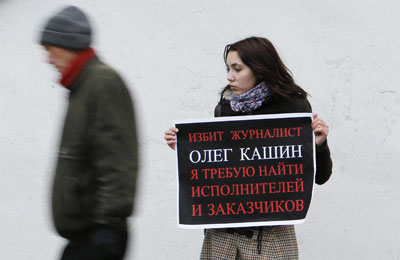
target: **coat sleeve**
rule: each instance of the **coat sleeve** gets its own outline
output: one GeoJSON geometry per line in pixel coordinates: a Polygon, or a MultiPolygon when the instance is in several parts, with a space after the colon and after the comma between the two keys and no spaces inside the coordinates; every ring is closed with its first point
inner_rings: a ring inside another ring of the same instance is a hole
{"type": "Polygon", "coordinates": [[[330,154],[330,150],[326,140],[321,146],[317,146],[316,151],[316,174],[315,181],[316,183],[321,185],[328,181],[332,173],[332,160],[330,154]]]}
{"type": "Polygon", "coordinates": [[[126,229],[126,218],[132,213],[136,182],[136,178],[138,167],[138,153],[135,121],[133,107],[129,92],[121,79],[116,75],[107,76],[103,74],[96,81],[94,100],[94,115],[91,127],[91,151],[92,156],[91,160],[94,171],[93,174],[95,194],[94,223],[120,229],[126,229]]]}

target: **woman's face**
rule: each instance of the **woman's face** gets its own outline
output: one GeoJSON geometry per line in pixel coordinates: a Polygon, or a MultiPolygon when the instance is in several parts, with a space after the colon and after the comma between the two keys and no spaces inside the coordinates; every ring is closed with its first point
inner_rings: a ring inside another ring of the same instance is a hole
{"type": "Polygon", "coordinates": [[[236,51],[229,51],[227,55],[226,61],[227,71],[228,73],[227,78],[229,82],[229,85],[234,94],[239,95],[243,94],[253,88],[256,84],[257,80],[254,74],[250,68],[244,64],[236,51]]]}

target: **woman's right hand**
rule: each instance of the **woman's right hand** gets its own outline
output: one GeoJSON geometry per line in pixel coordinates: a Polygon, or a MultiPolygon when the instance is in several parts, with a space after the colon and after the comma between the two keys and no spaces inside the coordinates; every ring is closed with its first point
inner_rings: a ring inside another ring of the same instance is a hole
{"type": "Polygon", "coordinates": [[[177,128],[173,127],[172,126],[169,130],[165,131],[165,134],[164,139],[166,140],[167,144],[171,149],[175,150],[175,145],[177,141],[176,140],[176,134],[179,130],[177,128]]]}

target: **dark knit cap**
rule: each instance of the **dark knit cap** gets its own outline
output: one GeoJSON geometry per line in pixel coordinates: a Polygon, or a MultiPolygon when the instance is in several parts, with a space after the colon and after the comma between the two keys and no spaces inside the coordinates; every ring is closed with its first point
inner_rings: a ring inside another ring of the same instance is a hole
{"type": "Polygon", "coordinates": [[[81,50],[85,49],[89,47],[91,42],[91,28],[88,20],[85,14],[81,10],[74,6],[68,6],[60,11],[48,20],[41,34],[40,42],[42,45],[46,44],[55,46],[67,49],[77,50],[81,50]]]}

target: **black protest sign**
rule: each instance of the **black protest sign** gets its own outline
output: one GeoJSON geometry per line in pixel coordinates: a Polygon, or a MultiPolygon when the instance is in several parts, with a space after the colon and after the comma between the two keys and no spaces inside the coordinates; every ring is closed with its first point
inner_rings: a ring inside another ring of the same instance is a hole
{"type": "Polygon", "coordinates": [[[306,216],[311,201],[315,171],[314,137],[311,126],[312,115],[307,113],[254,116],[228,117],[202,120],[178,121],[174,124],[179,130],[177,137],[178,183],[178,226],[186,228],[212,228],[294,224],[303,222],[306,216]]]}

